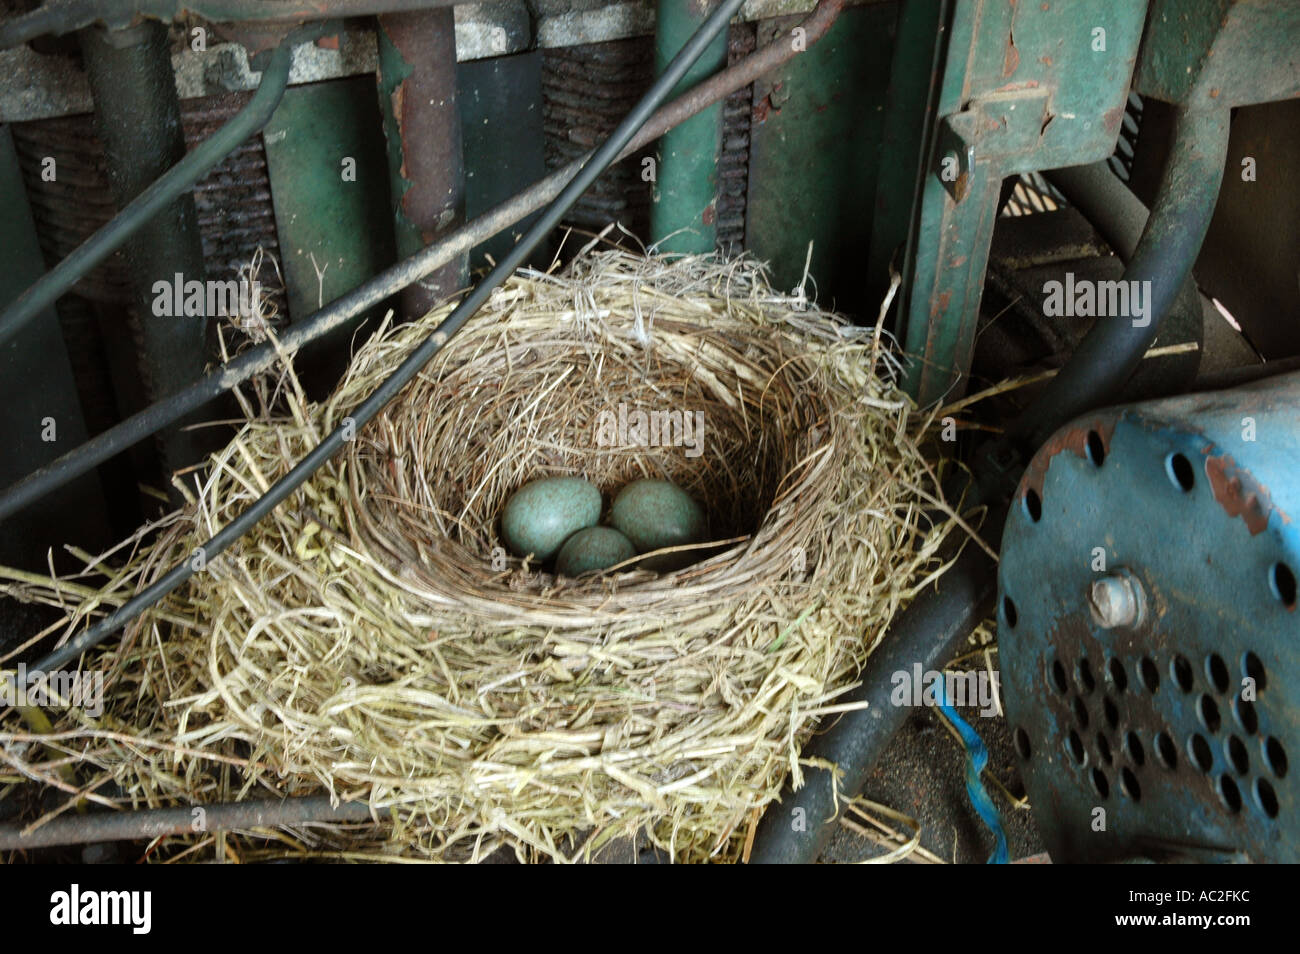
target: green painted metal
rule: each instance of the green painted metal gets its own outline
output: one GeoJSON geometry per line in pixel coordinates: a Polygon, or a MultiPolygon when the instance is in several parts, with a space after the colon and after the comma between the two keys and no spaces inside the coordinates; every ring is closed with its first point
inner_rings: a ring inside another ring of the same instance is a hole
{"type": "MultiPolygon", "coordinates": [[[[723,105],[719,102],[667,132],[659,141],[651,220],[651,239],[662,251],[693,254],[714,252],[717,242],[716,213],[718,181],[718,162],[722,149],[723,105]]],[[[657,5],[656,36],[656,76],[662,72],[717,4],[709,0],[661,0],[657,5]]],[[[726,65],[727,39],[725,30],[710,45],[672,94],[677,96],[726,65]]]]}
{"type": "MultiPolygon", "coordinates": [[[[179,104],[168,48],[168,30],[160,23],[147,21],[122,30],[88,29],[81,33],[81,46],[95,100],[96,128],[104,146],[108,178],[118,209],[123,209],[186,156],[179,104]]],[[[205,334],[209,315],[154,314],[155,283],[206,281],[206,271],[193,194],[186,190],[149,218],[125,244],[134,305],[133,324],[137,324],[138,366],[150,401],[170,395],[199,377],[206,363],[205,334]]],[[[170,473],[203,459],[201,435],[183,427],[193,419],[171,426],[160,435],[165,470],[170,473]]],[[[172,488],[173,502],[180,504],[182,497],[172,488]]]]}
{"type": "MultiPolygon", "coordinates": [[[[542,51],[533,51],[522,54],[465,62],[458,65],[458,100],[461,112],[465,171],[465,215],[471,222],[547,175],[541,84],[542,51]]],[[[536,219],[534,214],[512,225],[474,249],[470,256],[470,268],[486,267],[489,257],[500,262],[536,219]]],[[[530,262],[543,268],[549,262],[548,251],[544,250],[530,262]]]]}
{"type": "MultiPolygon", "coordinates": [[[[395,261],[393,230],[390,216],[387,160],[377,107],[374,78],[357,77],[291,88],[263,133],[282,260],[281,264],[291,320],[300,320],[370,278],[395,261]]],[[[342,326],[304,350],[319,367],[307,376],[311,383],[326,386],[342,371],[356,326],[377,312],[378,308],[342,326]]]]}
{"type": "Polygon", "coordinates": [[[912,360],[905,375],[905,388],[923,405],[964,389],[972,354],[982,288],[1002,180],[1007,175],[1102,160],[1114,151],[1144,22],[1144,3],[1113,4],[1107,0],[1064,0],[1043,4],[1018,4],[979,0],[954,5],[938,105],[921,199],[914,212],[909,244],[909,266],[900,308],[903,342],[912,360]]]}
{"type": "MultiPolygon", "coordinates": [[[[882,157],[881,150],[893,33],[900,5],[888,2],[845,10],[824,38],[755,84],[745,247],[769,264],[775,286],[792,291],[802,280],[810,242],[813,247],[807,293],[846,312],[873,320],[880,300],[870,301],[863,278],[863,256],[871,237],[872,208],[882,157]]],[[[792,22],[778,19],[759,22],[760,45],[792,22]]]]}
{"type": "Polygon", "coordinates": [[[898,18],[880,152],[890,158],[881,164],[877,180],[866,271],[868,300],[882,300],[888,289],[892,261],[906,272],[906,245],[913,208],[919,200],[927,156],[927,138],[932,129],[947,39],[943,26],[947,21],[952,0],[904,0],[898,18]]]}
{"type": "Polygon", "coordinates": [[[1284,100],[1300,95],[1300,61],[1297,57],[1296,39],[1300,32],[1300,4],[1292,0],[1152,0],[1142,52],[1134,78],[1135,87],[1144,95],[1199,109],[1226,105],[1239,106],[1284,100]]]}
{"type": "MultiPolygon", "coordinates": [[[[0,346],[0,448],[0,486],[6,486],[82,443],[87,437],[72,371],[54,307],[47,307],[23,334],[0,346]]],[[[6,519],[0,537],[0,562],[31,567],[44,566],[46,550],[72,541],[88,547],[105,544],[109,538],[101,489],[94,475],[84,475],[45,499],[6,519]]],[[[9,126],[0,127],[0,245],[5,253],[5,267],[0,270],[0,306],[12,301],[46,270],[9,126]]]]}

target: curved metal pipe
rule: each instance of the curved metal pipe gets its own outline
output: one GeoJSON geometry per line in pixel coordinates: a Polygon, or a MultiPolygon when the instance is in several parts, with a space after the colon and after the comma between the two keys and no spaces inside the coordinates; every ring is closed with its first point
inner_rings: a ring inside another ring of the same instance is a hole
{"type": "MultiPolygon", "coordinates": [[[[1047,171],[1042,174],[1051,185],[1060,191],[1071,205],[1080,211],[1126,266],[1137,249],[1150,214],[1146,206],[1110,168],[1109,159],[1091,164],[1047,171]]],[[[1203,320],[1202,298],[1190,273],[1179,289],[1166,322],[1176,329],[1181,324],[1199,329],[1203,320]]]]}
{"type": "Polygon", "coordinates": [[[1119,317],[1097,321],[1069,360],[1046,387],[1038,401],[1024,413],[1011,429],[1012,438],[1024,447],[1035,447],[1066,421],[1111,399],[1132,373],[1151,344],[1189,276],[1216,206],[1227,155],[1229,127],[1229,109],[1199,110],[1178,109],[1173,138],[1154,206],[1123,276],[1122,281],[1148,283],[1148,320],[1143,326],[1119,317]]]}
{"type": "MultiPolygon", "coordinates": [[[[800,754],[801,761],[818,760],[838,767],[838,779],[832,770],[816,766],[804,768],[804,785],[795,791],[787,780],[778,803],[770,804],[759,821],[750,863],[813,863],[832,836],[845,804],[845,795],[856,795],[891,737],[914,710],[892,704],[894,672],[912,673],[919,664],[923,673],[940,668],[986,615],[996,593],[996,563],[979,547],[969,542],[952,566],[897,617],[859,675],[859,685],[838,701],[867,704],[866,708],[847,712],[825,730],[809,739],[800,754]]],[[[1005,517],[1004,509],[985,520],[985,528],[996,528],[998,534],[988,541],[996,547],[1005,517]]]]}

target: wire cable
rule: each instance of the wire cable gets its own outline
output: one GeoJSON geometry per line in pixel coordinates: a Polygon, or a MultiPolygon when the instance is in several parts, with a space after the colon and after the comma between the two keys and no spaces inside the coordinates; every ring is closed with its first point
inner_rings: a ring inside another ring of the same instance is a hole
{"type": "Polygon", "coordinates": [[[566,211],[612,162],[679,82],[709,44],[740,8],[744,0],[724,0],[686,43],[618,127],[548,207],[519,242],[486,277],[362,403],[293,468],[229,524],[193,552],[191,559],[180,563],[102,620],[32,666],[30,670],[46,672],[62,667],[102,641],[183,584],[236,541],[305,482],[367,424],[406,386],[409,382],[484,303],[494,290],[524,262],[530,253],[559,222],[566,211]]]}

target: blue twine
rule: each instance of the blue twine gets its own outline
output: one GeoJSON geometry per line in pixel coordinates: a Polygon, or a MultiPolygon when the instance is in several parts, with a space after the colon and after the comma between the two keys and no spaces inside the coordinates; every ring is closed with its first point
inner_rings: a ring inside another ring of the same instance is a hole
{"type": "Polygon", "coordinates": [[[969,799],[984,825],[988,828],[995,838],[995,849],[987,860],[987,864],[1005,864],[1010,863],[1007,842],[997,810],[981,779],[981,775],[989,760],[988,751],[980,736],[957,712],[946,700],[946,693],[942,680],[935,688],[935,697],[938,707],[957,730],[966,751],[965,785],[969,799]]]}

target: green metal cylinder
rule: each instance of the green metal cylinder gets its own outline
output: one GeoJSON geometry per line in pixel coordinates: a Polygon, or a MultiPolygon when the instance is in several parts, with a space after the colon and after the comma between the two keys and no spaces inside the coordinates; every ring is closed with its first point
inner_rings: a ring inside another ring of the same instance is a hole
{"type": "MultiPolygon", "coordinates": [[[[718,187],[718,166],[723,136],[723,106],[720,102],[675,127],[659,139],[651,215],[651,239],[661,251],[694,254],[714,252],[717,242],[716,210],[718,187]]],[[[714,8],[717,0],[658,0],[656,30],[656,75],[660,74],[714,8]]],[[[726,65],[728,39],[724,30],[710,45],[671,95],[677,96],[726,65]]]]}
{"type": "MultiPolygon", "coordinates": [[[[127,205],[187,154],[169,49],[168,29],[159,22],[145,21],[117,31],[94,27],[81,31],[81,45],[94,98],[97,130],[104,145],[108,178],[119,210],[127,205]]],[[[125,244],[134,297],[140,368],[151,400],[176,392],[202,375],[206,360],[204,315],[156,315],[153,308],[155,282],[173,282],[178,274],[183,282],[206,281],[205,265],[193,193],[186,191],[140,228],[125,244]]],[[[202,458],[203,441],[177,423],[160,434],[165,468],[173,471],[202,458]]]]}

